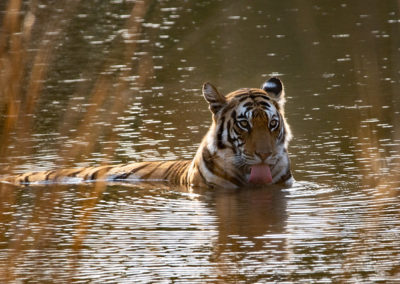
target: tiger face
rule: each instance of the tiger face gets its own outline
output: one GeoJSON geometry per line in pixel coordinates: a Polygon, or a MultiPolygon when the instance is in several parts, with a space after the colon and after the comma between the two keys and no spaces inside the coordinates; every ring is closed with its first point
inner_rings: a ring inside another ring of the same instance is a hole
{"type": "Polygon", "coordinates": [[[215,161],[219,160],[224,172],[223,176],[218,176],[239,187],[246,184],[264,184],[284,182],[291,178],[290,163],[287,152],[288,143],[291,138],[290,129],[284,117],[284,90],[281,81],[276,78],[271,78],[259,89],[240,89],[225,96],[221,95],[213,85],[206,83],[203,87],[203,95],[209,103],[210,109],[213,114],[213,124],[206,138],[208,151],[215,161]]]}

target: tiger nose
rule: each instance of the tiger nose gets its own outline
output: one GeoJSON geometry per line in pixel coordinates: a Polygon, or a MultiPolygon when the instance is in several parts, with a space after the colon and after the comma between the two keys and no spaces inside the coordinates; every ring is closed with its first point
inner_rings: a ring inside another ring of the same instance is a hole
{"type": "Polygon", "coordinates": [[[271,154],[271,152],[256,152],[256,155],[260,157],[262,161],[265,161],[271,154]]]}

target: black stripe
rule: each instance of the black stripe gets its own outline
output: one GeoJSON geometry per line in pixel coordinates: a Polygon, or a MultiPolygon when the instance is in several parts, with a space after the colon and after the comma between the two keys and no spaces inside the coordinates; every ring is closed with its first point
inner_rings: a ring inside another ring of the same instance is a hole
{"type": "Polygon", "coordinates": [[[236,113],[237,115],[236,110],[233,110],[231,114],[231,118],[234,119],[235,122],[237,118],[236,117],[236,113]]]}
{"type": "Polygon", "coordinates": [[[213,173],[214,171],[215,164],[214,163],[211,154],[207,148],[205,147],[204,146],[202,153],[202,157],[205,164],[205,165],[209,171],[213,173]]]}
{"type": "Polygon", "coordinates": [[[124,173],[119,175],[112,178],[112,180],[122,180],[128,178],[128,176],[132,173],[128,172],[126,173],[124,173]]]}
{"type": "Polygon", "coordinates": [[[245,98],[249,97],[250,92],[249,94],[249,92],[243,92],[245,93],[238,94],[235,96],[234,97],[234,98],[238,98],[237,99],[245,97],[245,98]]]}
{"type": "Polygon", "coordinates": [[[148,166],[149,164],[147,163],[139,167],[133,169],[129,172],[123,173],[114,177],[113,180],[119,180],[128,178],[129,175],[133,174],[142,169],[148,166]]]}
{"type": "Polygon", "coordinates": [[[140,170],[145,168],[149,166],[150,164],[151,163],[146,163],[141,166],[133,169],[128,173],[130,174],[138,172],[136,171],[140,171],[140,170]]]}
{"type": "Polygon", "coordinates": [[[282,116],[278,111],[279,123],[278,121],[280,128],[281,126],[281,130],[278,136],[278,141],[284,141],[285,136],[286,132],[285,125],[283,124],[283,120],[282,116]]]}
{"type": "Polygon", "coordinates": [[[237,127],[233,126],[235,127],[232,128],[236,135],[239,136],[240,136],[240,132],[237,131],[237,127]]]}
{"type": "Polygon", "coordinates": [[[50,176],[54,171],[48,171],[47,173],[46,171],[45,181],[48,181],[50,176]]]}
{"type": "Polygon", "coordinates": [[[270,98],[266,95],[262,93],[244,93],[246,94],[241,94],[234,97],[240,101],[238,102],[242,102],[249,98],[253,100],[257,98],[262,98],[266,100],[270,100],[270,98]]]}
{"type": "Polygon", "coordinates": [[[243,173],[237,172],[232,182],[236,184],[238,186],[239,186],[243,185],[247,183],[247,181],[244,175],[243,177],[242,174],[243,173]]]}
{"type": "Polygon", "coordinates": [[[235,97],[240,99],[239,100],[240,103],[244,101],[249,98],[249,96],[247,93],[242,95],[237,96],[235,97]]]}
{"type": "Polygon", "coordinates": [[[242,185],[243,185],[243,181],[239,178],[239,179],[233,176],[230,176],[228,180],[232,183],[239,187],[242,185]]]}
{"type": "Polygon", "coordinates": [[[220,123],[217,133],[217,146],[219,149],[223,149],[227,147],[223,144],[222,137],[223,131],[224,129],[225,117],[222,117],[220,123]]]}
{"type": "Polygon", "coordinates": [[[99,172],[103,169],[99,168],[101,169],[98,169],[94,172],[91,174],[90,179],[91,180],[96,180],[98,176],[99,172]]]}
{"type": "Polygon", "coordinates": [[[100,172],[104,171],[105,170],[110,170],[108,169],[112,168],[112,166],[105,166],[98,168],[91,176],[91,180],[96,180],[100,172]]]}
{"type": "MultiPolygon", "coordinates": [[[[90,180],[89,177],[89,173],[87,173],[83,178],[83,180],[90,180]]],[[[84,171],[91,171],[89,170],[93,169],[93,167],[89,167],[81,170],[84,171]]],[[[61,175],[59,174],[59,175],[55,177],[57,178],[61,175]]]]}
{"type": "Polygon", "coordinates": [[[292,177],[292,174],[290,169],[288,169],[287,173],[280,178],[280,180],[276,183],[282,183],[286,181],[292,177]]]}
{"type": "MultiPolygon", "coordinates": [[[[230,132],[231,126],[231,121],[228,121],[227,123],[227,127],[228,131],[227,136],[228,142],[230,143],[235,154],[237,153],[237,150],[234,144],[234,143],[237,139],[232,137],[230,132]]],[[[236,133],[234,126],[233,129],[235,132],[236,133]]]]}
{"type": "Polygon", "coordinates": [[[97,177],[99,170],[95,171],[95,172],[91,174],[90,179],[91,180],[95,180],[97,177]]]}
{"type": "Polygon", "coordinates": [[[271,165],[270,167],[271,173],[275,168],[278,163],[279,163],[282,158],[282,156],[279,156],[275,163],[276,164],[271,165]]]}
{"type": "Polygon", "coordinates": [[[202,179],[204,183],[208,184],[207,181],[204,176],[199,166],[197,165],[196,164],[197,171],[200,175],[200,176],[202,179]]]}
{"type": "Polygon", "coordinates": [[[186,184],[187,182],[187,175],[188,174],[184,175],[191,161],[181,161],[176,163],[177,165],[176,174],[175,178],[176,184],[186,184]],[[181,178],[183,177],[184,178],[181,183],[181,178]]]}
{"type": "MultiPolygon", "coordinates": [[[[261,96],[262,98],[262,99],[268,100],[266,101],[268,101],[272,100],[271,99],[269,96],[265,95],[261,96]]],[[[258,101],[256,102],[260,103],[262,102],[258,101]]]]}
{"type": "Polygon", "coordinates": [[[226,108],[222,108],[224,109],[222,110],[220,115],[222,116],[220,117],[224,117],[226,115],[227,111],[231,110],[227,107],[225,107],[226,108]]]}
{"type": "Polygon", "coordinates": [[[215,113],[219,112],[222,107],[223,106],[219,103],[210,103],[210,110],[214,113],[215,113]]]}
{"type": "Polygon", "coordinates": [[[255,108],[253,106],[251,107],[246,108],[245,113],[244,113],[247,119],[247,113],[253,110],[255,108]]]}
{"type": "Polygon", "coordinates": [[[175,172],[173,171],[174,167],[177,163],[173,163],[175,164],[171,164],[166,170],[164,174],[164,178],[168,180],[170,179],[170,175],[175,172]]]}
{"type": "Polygon", "coordinates": [[[86,169],[79,169],[75,171],[73,171],[73,172],[68,174],[67,176],[70,177],[76,177],[76,175],[86,169]]]}
{"type": "Polygon", "coordinates": [[[206,147],[203,149],[202,156],[203,160],[206,167],[212,174],[221,178],[222,179],[227,180],[232,183],[238,186],[242,185],[242,181],[237,179],[237,178],[232,176],[228,176],[226,171],[222,168],[215,164],[211,155],[211,154],[207,148],[206,147]]]}
{"type": "Polygon", "coordinates": [[[259,103],[258,101],[259,104],[266,107],[266,109],[270,109],[271,107],[271,105],[267,102],[260,101],[259,103]]]}
{"type": "Polygon", "coordinates": [[[283,142],[284,141],[285,133],[285,129],[283,125],[281,126],[281,130],[279,134],[277,139],[278,139],[279,142],[283,142]]]}
{"type": "MultiPolygon", "coordinates": [[[[173,183],[178,184],[180,183],[180,179],[182,175],[182,171],[183,173],[186,169],[190,161],[177,161],[173,163],[172,163],[165,172],[163,176],[164,178],[165,179],[173,183]],[[172,175],[172,179],[171,177],[172,175]]],[[[186,177],[185,180],[187,179],[186,177]]]]}
{"type": "Polygon", "coordinates": [[[254,99],[258,98],[262,98],[268,100],[269,100],[269,97],[264,94],[252,94],[251,93],[250,98],[254,100],[254,99]]]}
{"type": "Polygon", "coordinates": [[[179,162],[174,163],[171,167],[175,168],[174,169],[174,175],[175,173],[174,177],[173,182],[177,184],[178,182],[179,184],[180,175],[180,171],[182,167],[181,163],[179,162]]]}
{"type": "Polygon", "coordinates": [[[153,173],[161,167],[161,165],[165,164],[166,162],[165,160],[164,162],[160,162],[156,165],[154,169],[153,169],[149,172],[146,174],[142,176],[141,175],[141,179],[144,179],[145,180],[150,178],[153,173]]]}

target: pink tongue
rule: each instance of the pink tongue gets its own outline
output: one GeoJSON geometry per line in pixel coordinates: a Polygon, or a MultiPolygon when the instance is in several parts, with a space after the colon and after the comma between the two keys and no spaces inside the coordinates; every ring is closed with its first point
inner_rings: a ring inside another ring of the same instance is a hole
{"type": "Polygon", "coordinates": [[[251,167],[251,170],[249,180],[250,183],[259,184],[267,184],[272,182],[272,178],[270,169],[268,165],[255,165],[251,167]]]}

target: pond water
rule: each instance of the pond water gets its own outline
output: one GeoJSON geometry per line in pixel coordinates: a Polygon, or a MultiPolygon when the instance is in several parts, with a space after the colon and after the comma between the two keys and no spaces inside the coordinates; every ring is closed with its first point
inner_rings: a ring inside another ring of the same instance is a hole
{"type": "Polygon", "coordinates": [[[210,81],[224,93],[243,87],[258,87],[271,76],[279,76],[285,85],[287,98],[286,115],[295,136],[289,147],[294,177],[298,180],[291,189],[269,188],[238,191],[176,188],[161,184],[133,184],[51,185],[19,188],[2,184],[0,191],[0,281],[15,283],[75,282],[80,283],[201,283],[210,282],[231,283],[321,283],[342,282],[393,283],[400,280],[400,17],[400,4],[396,1],[142,1],[72,1],[67,8],[64,2],[43,1],[11,1],[0,4],[0,17],[3,29],[0,39],[1,78],[0,161],[2,175],[62,167],[150,160],[191,159],[212,119],[200,90],[203,82],[210,81]]]}

